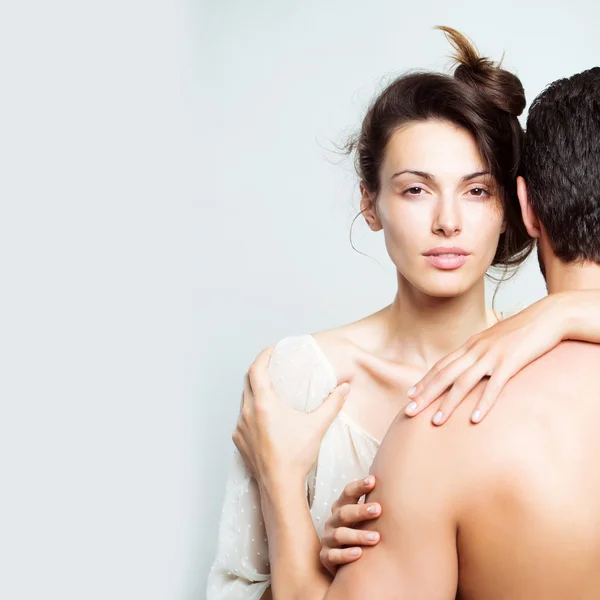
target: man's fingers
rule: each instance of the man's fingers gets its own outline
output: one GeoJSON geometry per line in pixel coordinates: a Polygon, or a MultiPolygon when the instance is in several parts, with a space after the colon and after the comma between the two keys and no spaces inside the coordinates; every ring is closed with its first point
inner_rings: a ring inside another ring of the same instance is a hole
{"type": "Polygon", "coordinates": [[[434,415],[432,420],[435,425],[442,425],[447,421],[457,407],[483,378],[486,377],[491,368],[490,361],[479,361],[472,367],[466,371],[457,379],[434,415]]]}
{"type": "Polygon", "coordinates": [[[267,368],[269,363],[275,346],[271,345],[262,350],[257,356],[253,363],[255,365],[263,370],[267,368]]]}
{"type": "Polygon", "coordinates": [[[268,369],[269,362],[273,351],[274,346],[269,346],[260,352],[259,354],[248,370],[248,377],[251,388],[254,393],[265,390],[270,389],[271,384],[268,369]]]}
{"type": "Polygon", "coordinates": [[[346,526],[353,526],[362,522],[378,518],[381,514],[381,506],[377,503],[369,503],[367,504],[348,504],[341,507],[332,517],[331,524],[334,528],[346,526]]]}
{"type": "Polygon", "coordinates": [[[499,367],[492,375],[487,383],[483,394],[471,416],[471,421],[474,423],[479,423],[489,412],[495,403],[507,382],[509,381],[510,377],[504,370],[503,368],[499,367]]]}
{"type": "Polygon", "coordinates": [[[250,380],[249,373],[246,373],[244,379],[244,390],[242,396],[240,413],[243,419],[247,419],[254,405],[254,396],[251,385],[250,380]]]}
{"type": "Polygon", "coordinates": [[[237,449],[243,457],[248,454],[248,447],[244,438],[243,432],[241,431],[239,425],[232,434],[232,440],[237,449]]]}
{"type": "Polygon", "coordinates": [[[316,410],[311,413],[317,421],[317,426],[323,436],[329,427],[342,408],[350,389],[349,383],[343,383],[335,389],[331,393],[316,410]]]}

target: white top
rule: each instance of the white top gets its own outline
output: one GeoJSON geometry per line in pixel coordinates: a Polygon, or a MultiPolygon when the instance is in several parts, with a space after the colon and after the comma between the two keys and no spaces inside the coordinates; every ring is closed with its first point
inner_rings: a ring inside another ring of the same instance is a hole
{"type": "MultiPolygon", "coordinates": [[[[259,600],[270,584],[267,538],[260,508],[260,498],[256,482],[245,466],[237,449],[227,483],[220,524],[217,555],[208,578],[207,600],[259,600]]],[[[317,463],[307,478],[307,496],[311,514],[318,536],[322,539],[325,522],[331,514],[331,508],[347,483],[365,477],[368,473],[380,443],[351,420],[342,411],[335,419],[323,439],[317,463]]],[[[299,411],[308,412],[318,407],[337,385],[334,370],[315,339],[310,335],[285,338],[275,346],[270,362],[269,372],[273,387],[281,399],[299,411]]]]}

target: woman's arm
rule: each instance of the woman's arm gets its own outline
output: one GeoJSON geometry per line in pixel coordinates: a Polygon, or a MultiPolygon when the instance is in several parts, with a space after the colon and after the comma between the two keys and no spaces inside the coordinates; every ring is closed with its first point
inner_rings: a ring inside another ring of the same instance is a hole
{"type": "Polygon", "coordinates": [[[587,290],[585,291],[563,292],[555,294],[561,306],[561,310],[564,314],[564,322],[562,340],[575,340],[596,343],[600,343],[600,291],[596,290],[587,290]]]}
{"type": "Polygon", "coordinates": [[[409,394],[411,401],[405,410],[410,417],[419,413],[448,390],[447,394],[434,418],[434,423],[440,425],[447,421],[456,407],[482,379],[489,377],[483,394],[472,415],[473,423],[480,422],[490,410],[506,384],[516,373],[564,340],[575,340],[600,344],[600,290],[585,290],[551,294],[521,312],[498,323],[470,339],[467,343],[437,363],[409,394]]]}

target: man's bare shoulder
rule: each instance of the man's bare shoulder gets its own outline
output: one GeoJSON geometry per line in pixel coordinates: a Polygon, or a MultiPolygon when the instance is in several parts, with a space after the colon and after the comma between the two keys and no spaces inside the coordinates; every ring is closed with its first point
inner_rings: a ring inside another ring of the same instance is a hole
{"type": "Polygon", "coordinates": [[[564,379],[566,375],[572,368],[584,375],[594,377],[598,375],[600,370],[600,344],[596,344],[577,341],[563,341],[547,353],[523,369],[514,379],[515,383],[526,382],[530,378],[549,377],[553,380],[564,379]],[[591,366],[596,368],[590,370],[591,366]]]}
{"type": "Polygon", "coordinates": [[[378,477],[378,486],[381,477],[392,478],[397,471],[403,472],[403,481],[396,481],[401,486],[412,480],[414,484],[422,483],[432,490],[443,490],[449,495],[458,478],[457,468],[461,467],[457,452],[457,442],[464,433],[463,428],[445,426],[441,428],[432,423],[432,418],[435,413],[437,403],[416,416],[411,418],[400,412],[389,427],[372,467],[371,472],[378,477]]]}
{"type": "Polygon", "coordinates": [[[575,341],[565,341],[523,369],[509,381],[499,398],[497,403],[500,410],[515,410],[524,409],[523,398],[527,399],[527,404],[536,410],[536,404],[540,403],[550,408],[557,402],[584,397],[592,393],[597,398],[600,391],[600,345],[575,341]]]}
{"type": "Polygon", "coordinates": [[[532,481],[545,470],[549,449],[560,440],[566,444],[568,439],[575,438],[586,430],[586,424],[600,420],[600,345],[568,341],[561,344],[529,365],[510,380],[498,398],[494,407],[481,423],[474,425],[470,422],[470,415],[484,390],[485,382],[481,382],[457,409],[450,420],[439,429],[446,451],[443,461],[461,477],[460,485],[471,493],[485,480],[501,482],[508,478],[532,481]]]}

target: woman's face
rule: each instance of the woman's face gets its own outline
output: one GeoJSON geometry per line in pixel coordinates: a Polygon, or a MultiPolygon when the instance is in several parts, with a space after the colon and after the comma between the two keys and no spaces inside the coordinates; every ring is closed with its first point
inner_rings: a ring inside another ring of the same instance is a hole
{"type": "Polygon", "coordinates": [[[387,250],[399,273],[415,287],[430,296],[449,297],[462,294],[481,280],[493,259],[503,227],[503,210],[495,181],[481,158],[473,138],[468,132],[448,122],[432,120],[408,124],[394,133],[389,142],[380,174],[381,180],[380,192],[373,203],[365,188],[361,205],[368,223],[374,231],[383,228],[387,250]]]}

